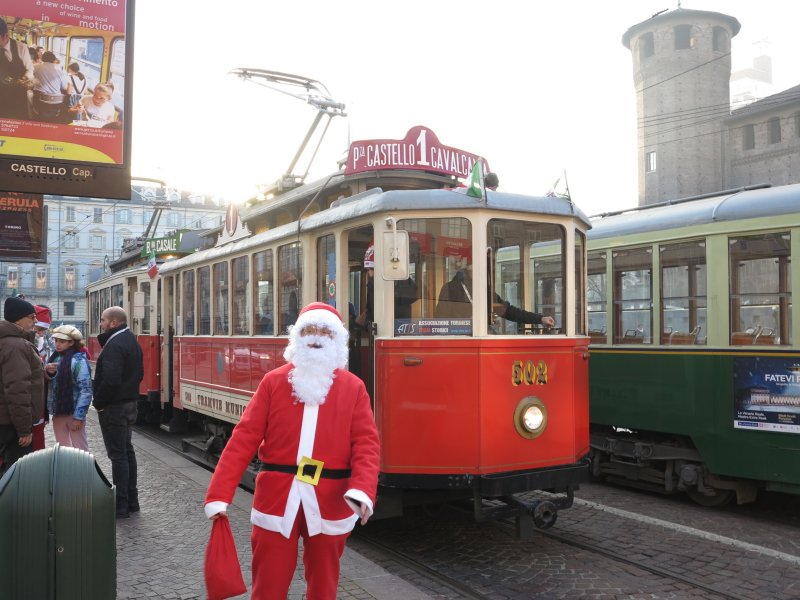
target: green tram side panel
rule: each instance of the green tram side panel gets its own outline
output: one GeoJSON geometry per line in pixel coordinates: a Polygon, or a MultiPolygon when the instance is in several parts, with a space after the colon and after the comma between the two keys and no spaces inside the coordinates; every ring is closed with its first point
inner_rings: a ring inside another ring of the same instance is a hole
{"type": "Polygon", "coordinates": [[[733,373],[735,355],[709,352],[659,353],[607,351],[592,349],[590,363],[590,422],[594,425],[615,426],[637,431],[661,432],[690,438],[712,472],[719,475],[800,485],[800,434],[740,429],[734,429],[734,413],[735,407],[733,373]]]}

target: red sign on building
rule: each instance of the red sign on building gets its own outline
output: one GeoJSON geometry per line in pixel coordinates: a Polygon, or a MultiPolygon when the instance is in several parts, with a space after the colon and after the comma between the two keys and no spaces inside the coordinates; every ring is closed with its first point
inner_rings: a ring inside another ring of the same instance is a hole
{"type": "Polygon", "coordinates": [[[478,160],[483,160],[484,170],[488,172],[488,164],[477,155],[455,148],[443,145],[431,129],[423,126],[415,126],[409,130],[403,140],[381,139],[356,141],[350,145],[345,173],[349,175],[369,171],[398,169],[411,170],[421,170],[459,177],[467,177],[478,160]]]}

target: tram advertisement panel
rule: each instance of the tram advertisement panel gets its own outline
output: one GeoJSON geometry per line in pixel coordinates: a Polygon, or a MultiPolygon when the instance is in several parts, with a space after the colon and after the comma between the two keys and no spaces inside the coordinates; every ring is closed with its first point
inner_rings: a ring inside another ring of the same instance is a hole
{"type": "Polygon", "coordinates": [[[772,357],[734,358],[734,390],[735,396],[734,417],[734,427],[741,429],[752,429],[791,433],[800,433],[800,364],[797,359],[772,357]]]}
{"type": "Polygon", "coordinates": [[[0,50],[0,190],[130,199],[130,121],[131,109],[133,0],[71,0],[67,2],[43,0],[5,0],[0,9],[0,33],[7,29],[8,45],[0,50]]]}
{"type": "Polygon", "coordinates": [[[16,193],[12,192],[0,192],[0,261],[11,262],[46,262],[46,209],[42,195],[16,193]]]}

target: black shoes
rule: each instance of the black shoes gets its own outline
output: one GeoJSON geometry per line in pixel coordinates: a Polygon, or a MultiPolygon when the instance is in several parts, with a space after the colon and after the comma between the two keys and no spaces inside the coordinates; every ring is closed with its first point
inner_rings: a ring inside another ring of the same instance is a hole
{"type": "Polygon", "coordinates": [[[118,519],[129,518],[130,514],[130,513],[126,511],[127,512],[116,512],[115,515],[116,519],[118,519]]]}

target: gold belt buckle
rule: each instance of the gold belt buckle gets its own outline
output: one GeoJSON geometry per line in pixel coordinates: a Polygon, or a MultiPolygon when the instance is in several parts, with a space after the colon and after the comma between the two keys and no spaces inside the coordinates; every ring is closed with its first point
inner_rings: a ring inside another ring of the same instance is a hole
{"type": "Polygon", "coordinates": [[[296,476],[296,479],[314,486],[318,484],[324,464],[324,462],[304,456],[299,463],[296,476]],[[304,467],[307,465],[312,465],[316,468],[314,474],[310,476],[304,474],[304,467]]]}

